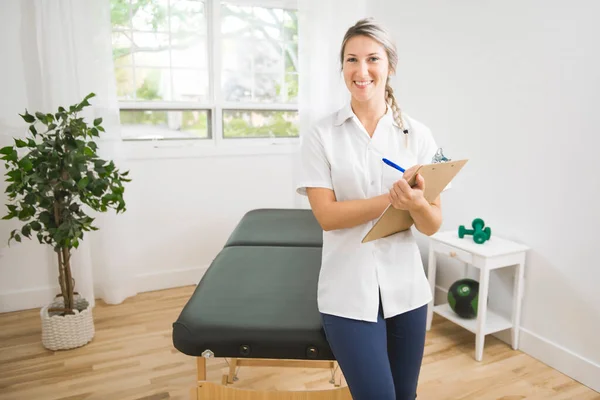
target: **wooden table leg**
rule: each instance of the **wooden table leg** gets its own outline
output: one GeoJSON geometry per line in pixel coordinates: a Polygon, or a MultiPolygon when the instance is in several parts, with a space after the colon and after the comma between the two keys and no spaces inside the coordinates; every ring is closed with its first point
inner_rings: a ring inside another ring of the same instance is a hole
{"type": "Polygon", "coordinates": [[[231,384],[234,383],[234,380],[236,372],[237,362],[237,358],[232,358],[229,365],[229,375],[228,373],[227,383],[231,384]]]}

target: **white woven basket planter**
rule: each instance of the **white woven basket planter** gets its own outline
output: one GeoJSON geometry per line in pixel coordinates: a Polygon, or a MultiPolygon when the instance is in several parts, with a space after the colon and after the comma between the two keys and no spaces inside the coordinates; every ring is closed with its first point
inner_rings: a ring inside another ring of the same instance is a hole
{"type": "Polygon", "coordinates": [[[92,310],[85,299],[75,295],[74,300],[76,310],[74,310],[75,314],[62,316],[58,313],[48,313],[48,309],[53,308],[64,308],[64,302],[62,298],[58,298],[52,303],[42,308],[40,312],[42,327],[42,343],[44,347],[50,350],[65,350],[80,347],[91,341],[95,334],[92,310]]]}

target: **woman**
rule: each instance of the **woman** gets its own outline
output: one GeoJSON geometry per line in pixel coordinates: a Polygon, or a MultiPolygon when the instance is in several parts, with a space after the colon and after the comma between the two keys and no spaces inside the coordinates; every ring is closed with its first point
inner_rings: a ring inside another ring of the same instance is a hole
{"type": "Polygon", "coordinates": [[[423,198],[423,191],[426,184],[421,176],[417,176],[415,186],[410,187],[407,182],[419,165],[429,163],[438,149],[428,128],[400,112],[389,83],[390,76],[395,73],[398,56],[389,34],[370,18],[359,21],[346,32],[341,48],[340,58],[345,83],[351,95],[351,101],[345,107],[316,124],[301,140],[302,177],[297,188],[298,193],[307,195],[314,214],[324,231],[322,263],[318,288],[318,303],[327,339],[345,377],[354,399],[415,399],[418,380],[424,348],[427,304],[432,298],[417,244],[410,230],[362,244],[361,240],[388,206],[409,211],[414,220],[416,229],[429,236],[439,229],[442,220],[440,198],[430,203],[423,198]],[[384,157],[408,169],[403,174],[381,162],[384,157]]]}

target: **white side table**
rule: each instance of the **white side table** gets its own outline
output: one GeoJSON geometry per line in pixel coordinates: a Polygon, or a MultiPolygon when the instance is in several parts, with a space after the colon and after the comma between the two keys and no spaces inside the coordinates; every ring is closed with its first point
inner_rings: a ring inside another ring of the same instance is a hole
{"type": "Polygon", "coordinates": [[[483,353],[485,335],[512,328],[512,349],[518,349],[519,329],[521,310],[521,303],[523,292],[524,266],[528,247],[493,235],[490,239],[482,244],[475,243],[472,236],[458,237],[458,231],[437,232],[430,237],[430,242],[428,266],[428,280],[435,300],[435,289],[437,262],[437,256],[441,254],[465,262],[465,272],[469,264],[480,269],[477,319],[466,319],[459,316],[453,311],[447,303],[434,306],[434,300],[429,303],[427,321],[427,330],[430,329],[434,312],[476,334],[475,360],[481,361],[483,353]],[[490,270],[512,266],[516,268],[513,297],[512,314],[512,320],[507,319],[487,308],[490,270]]]}

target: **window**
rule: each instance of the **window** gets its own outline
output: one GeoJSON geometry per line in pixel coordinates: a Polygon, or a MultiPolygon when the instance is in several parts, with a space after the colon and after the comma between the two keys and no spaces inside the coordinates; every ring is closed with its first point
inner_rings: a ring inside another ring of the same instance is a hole
{"type": "Polygon", "coordinates": [[[298,137],[298,20],[294,1],[286,0],[111,0],[112,39],[114,64],[123,136],[123,140],[164,140],[175,139],[234,140],[267,138],[279,140],[288,137],[298,137]]]}

